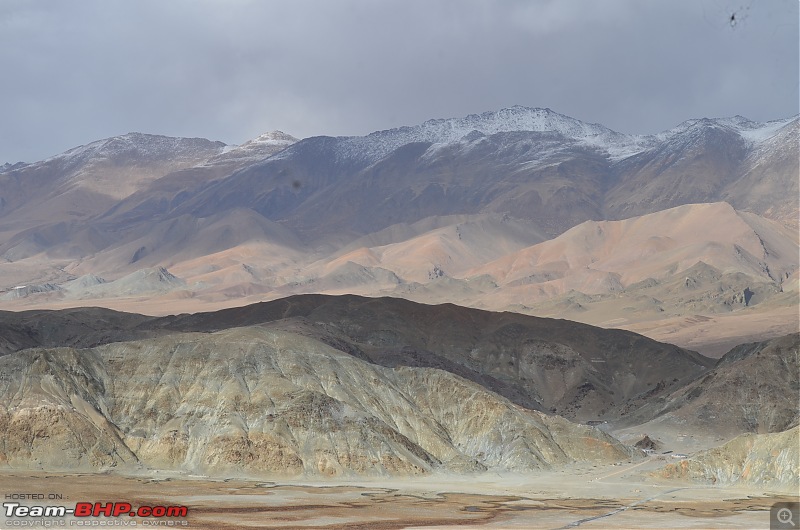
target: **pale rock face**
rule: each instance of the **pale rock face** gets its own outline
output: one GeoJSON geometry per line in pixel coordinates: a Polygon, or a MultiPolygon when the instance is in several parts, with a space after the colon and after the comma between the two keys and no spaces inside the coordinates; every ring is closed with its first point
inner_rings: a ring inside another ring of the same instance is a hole
{"type": "Polygon", "coordinates": [[[134,465],[215,474],[239,474],[256,476],[418,474],[434,471],[537,470],[578,460],[616,461],[632,457],[632,451],[598,430],[521,408],[483,388],[444,371],[420,368],[384,368],[350,357],[315,340],[290,333],[259,328],[241,328],[210,334],[185,334],[137,342],[110,344],[89,350],[59,349],[26,350],[0,358],[1,422],[5,434],[0,459],[11,468],[102,469],[134,465]]]}
{"type": "Polygon", "coordinates": [[[785,489],[796,494],[800,485],[800,427],[795,427],[780,433],[741,435],[722,446],[705,451],[689,459],[665,467],[661,472],[662,476],[685,478],[723,485],[756,485],[766,488],[785,489]]]}
{"type": "Polygon", "coordinates": [[[0,453],[0,464],[11,467],[54,469],[87,468],[106,468],[136,463],[136,457],[122,441],[122,434],[107,418],[108,407],[103,391],[103,382],[108,377],[101,359],[93,352],[61,348],[52,350],[30,349],[2,359],[2,375],[0,381],[4,404],[0,409],[0,430],[3,434],[3,449],[0,453]]]}

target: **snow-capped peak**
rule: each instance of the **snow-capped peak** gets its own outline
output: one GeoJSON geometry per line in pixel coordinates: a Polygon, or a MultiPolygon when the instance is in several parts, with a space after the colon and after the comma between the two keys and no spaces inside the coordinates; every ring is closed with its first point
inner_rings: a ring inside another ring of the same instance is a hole
{"type": "Polygon", "coordinates": [[[509,108],[469,115],[463,118],[431,119],[421,124],[374,132],[364,137],[340,137],[342,157],[376,161],[402,145],[415,142],[429,142],[435,144],[446,144],[460,141],[468,135],[478,133],[486,135],[508,132],[549,132],[559,134],[570,140],[604,150],[613,158],[620,158],[643,150],[642,137],[621,134],[599,124],[587,123],[555,112],[548,108],[533,108],[521,106],[514,106],[509,108]]]}
{"type": "Polygon", "coordinates": [[[173,137],[133,132],[100,140],[81,146],[76,147],[44,160],[43,162],[60,160],[69,165],[90,159],[112,158],[125,153],[134,153],[144,159],[160,157],[196,157],[205,152],[224,149],[225,144],[201,138],[191,138],[173,137]]]}
{"type": "Polygon", "coordinates": [[[703,118],[686,120],[673,128],[655,135],[656,140],[663,141],[689,134],[700,134],[703,130],[716,129],[728,130],[737,134],[751,145],[757,144],[769,139],[779,132],[785,126],[797,120],[797,116],[790,118],[772,121],[764,123],[753,121],[739,115],[731,117],[719,118],[703,118]]]}
{"type": "Polygon", "coordinates": [[[298,139],[290,135],[278,130],[270,132],[262,134],[256,138],[244,143],[241,147],[257,144],[262,145],[282,145],[287,146],[297,142],[298,139]]]}
{"type": "Polygon", "coordinates": [[[259,161],[269,157],[281,151],[300,140],[286,133],[276,130],[277,131],[268,132],[261,135],[238,146],[228,146],[218,155],[210,159],[207,163],[214,164],[228,162],[235,160],[238,162],[259,161]]]}
{"type": "Polygon", "coordinates": [[[555,112],[547,108],[532,108],[521,106],[514,106],[496,111],[491,111],[480,114],[472,114],[462,118],[433,119],[412,127],[405,127],[372,133],[367,138],[387,136],[409,137],[414,141],[430,141],[436,143],[454,142],[474,130],[489,135],[504,132],[526,131],[539,132],[554,132],[573,139],[582,139],[601,136],[625,137],[599,124],[590,124],[555,112]]]}

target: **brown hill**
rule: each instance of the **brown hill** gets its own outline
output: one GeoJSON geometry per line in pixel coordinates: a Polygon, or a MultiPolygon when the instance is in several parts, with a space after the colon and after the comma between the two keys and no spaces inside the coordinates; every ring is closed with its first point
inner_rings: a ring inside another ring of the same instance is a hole
{"type": "Polygon", "coordinates": [[[573,228],[553,239],[504,257],[472,271],[466,275],[490,275],[502,286],[544,284],[541,288],[563,293],[571,289],[590,294],[618,291],[632,284],[651,279],[660,280],[689,269],[700,261],[724,273],[740,272],[762,282],[780,283],[797,270],[797,234],[779,225],[760,218],[739,213],[726,203],[687,205],[621,221],[589,221],[573,228]]]}
{"type": "Polygon", "coordinates": [[[508,308],[544,316],[559,316],[597,325],[628,329],[718,356],[737,343],[780,336],[797,330],[797,305],[798,243],[797,232],[753,214],[738,212],[725,203],[683,206],[627,220],[584,223],[555,238],[509,255],[464,274],[465,278],[490,280],[498,286],[460,297],[459,303],[495,309],[508,308]]]}
{"type": "Polygon", "coordinates": [[[39,269],[18,263],[0,264],[7,274],[9,292],[0,295],[0,304],[8,308],[67,307],[74,305],[103,305],[123,310],[162,314],[222,308],[300,293],[391,295],[426,303],[454,302],[462,305],[571,319],[595,325],[625,328],[717,356],[737,343],[774,337],[797,330],[798,234],[771,220],[732,209],[725,203],[684,206],[628,220],[583,223],[554,239],[527,247],[542,237],[530,223],[491,215],[428,218],[417,223],[394,225],[339,248],[335,245],[312,249],[297,239],[283,224],[267,220],[252,210],[234,210],[223,216],[200,219],[189,216],[153,224],[141,237],[67,266],[39,269]],[[183,282],[180,289],[155,290],[131,284],[129,279],[162,265],[183,282]],[[89,274],[110,282],[103,285],[84,285],[74,279],[89,274]],[[39,273],[38,281],[28,283],[25,274],[39,273]]]}

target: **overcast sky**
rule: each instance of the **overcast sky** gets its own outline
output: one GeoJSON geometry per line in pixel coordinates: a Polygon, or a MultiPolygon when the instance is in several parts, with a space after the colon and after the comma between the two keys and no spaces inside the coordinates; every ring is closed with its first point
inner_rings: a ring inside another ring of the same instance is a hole
{"type": "Polygon", "coordinates": [[[207,138],[237,144],[276,128],[299,137],[319,135],[358,135],[435,118],[462,116],[515,105],[542,107],[628,133],[655,133],[690,118],[741,115],[761,122],[798,114],[798,0],[540,0],[394,0],[257,1],[253,0],[77,0],[71,1],[1,0],[0,15],[0,162],[34,161],[98,139],[132,131],[207,138]]]}

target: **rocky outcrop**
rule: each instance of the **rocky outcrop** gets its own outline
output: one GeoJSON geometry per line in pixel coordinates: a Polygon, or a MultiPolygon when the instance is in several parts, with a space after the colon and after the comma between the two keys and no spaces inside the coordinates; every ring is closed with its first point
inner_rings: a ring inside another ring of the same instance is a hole
{"type": "Polygon", "coordinates": [[[103,361],[96,353],[89,350],[82,351],[66,348],[48,350],[33,349],[0,358],[0,393],[3,403],[0,407],[0,431],[2,435],[0,449],[0,465],[16,468],[50,469],[73,468],[106,468],[135,463],[137,459],[122,439],[124,435],[108,418],[109,409],[104,384],[108,377],[103,361]]]}
{"type": "Polygon", "coordinates": [[[634,447],[644,450],[655,451],[662,445],[652,439],[647,435],[646,435],[634,444],[634,447]]]}
{"type": "Polygon", "coordinates": [[[758,435],[754,434],[741,435],[720,447],[705,451],[693,457],[665,467],[660,473],[663,477],[674,478],[685,478],[718,484],[757,485],[767,488],[792,491],[796,494],[800,485],[800,429],[796,426],[784,432],[758,435]]]}
{"type": "Polygon", "coordinates": [[[599,430],[522,408],[476,384],[442,370],[405,367],[390,368],[373,365],[296,333],[253,327],[206,333],[176,334],[155,339],[111,344],[84,350],[65,348],[24,350],[0,358],[0,463],[16,469],[101,469],[135,466],[216,474],[259,476],[417,474],[439,471],[463,472],[489,469],[531,471],[582,460],[610,462],[630,458],[633,452],[599,430]]]}

